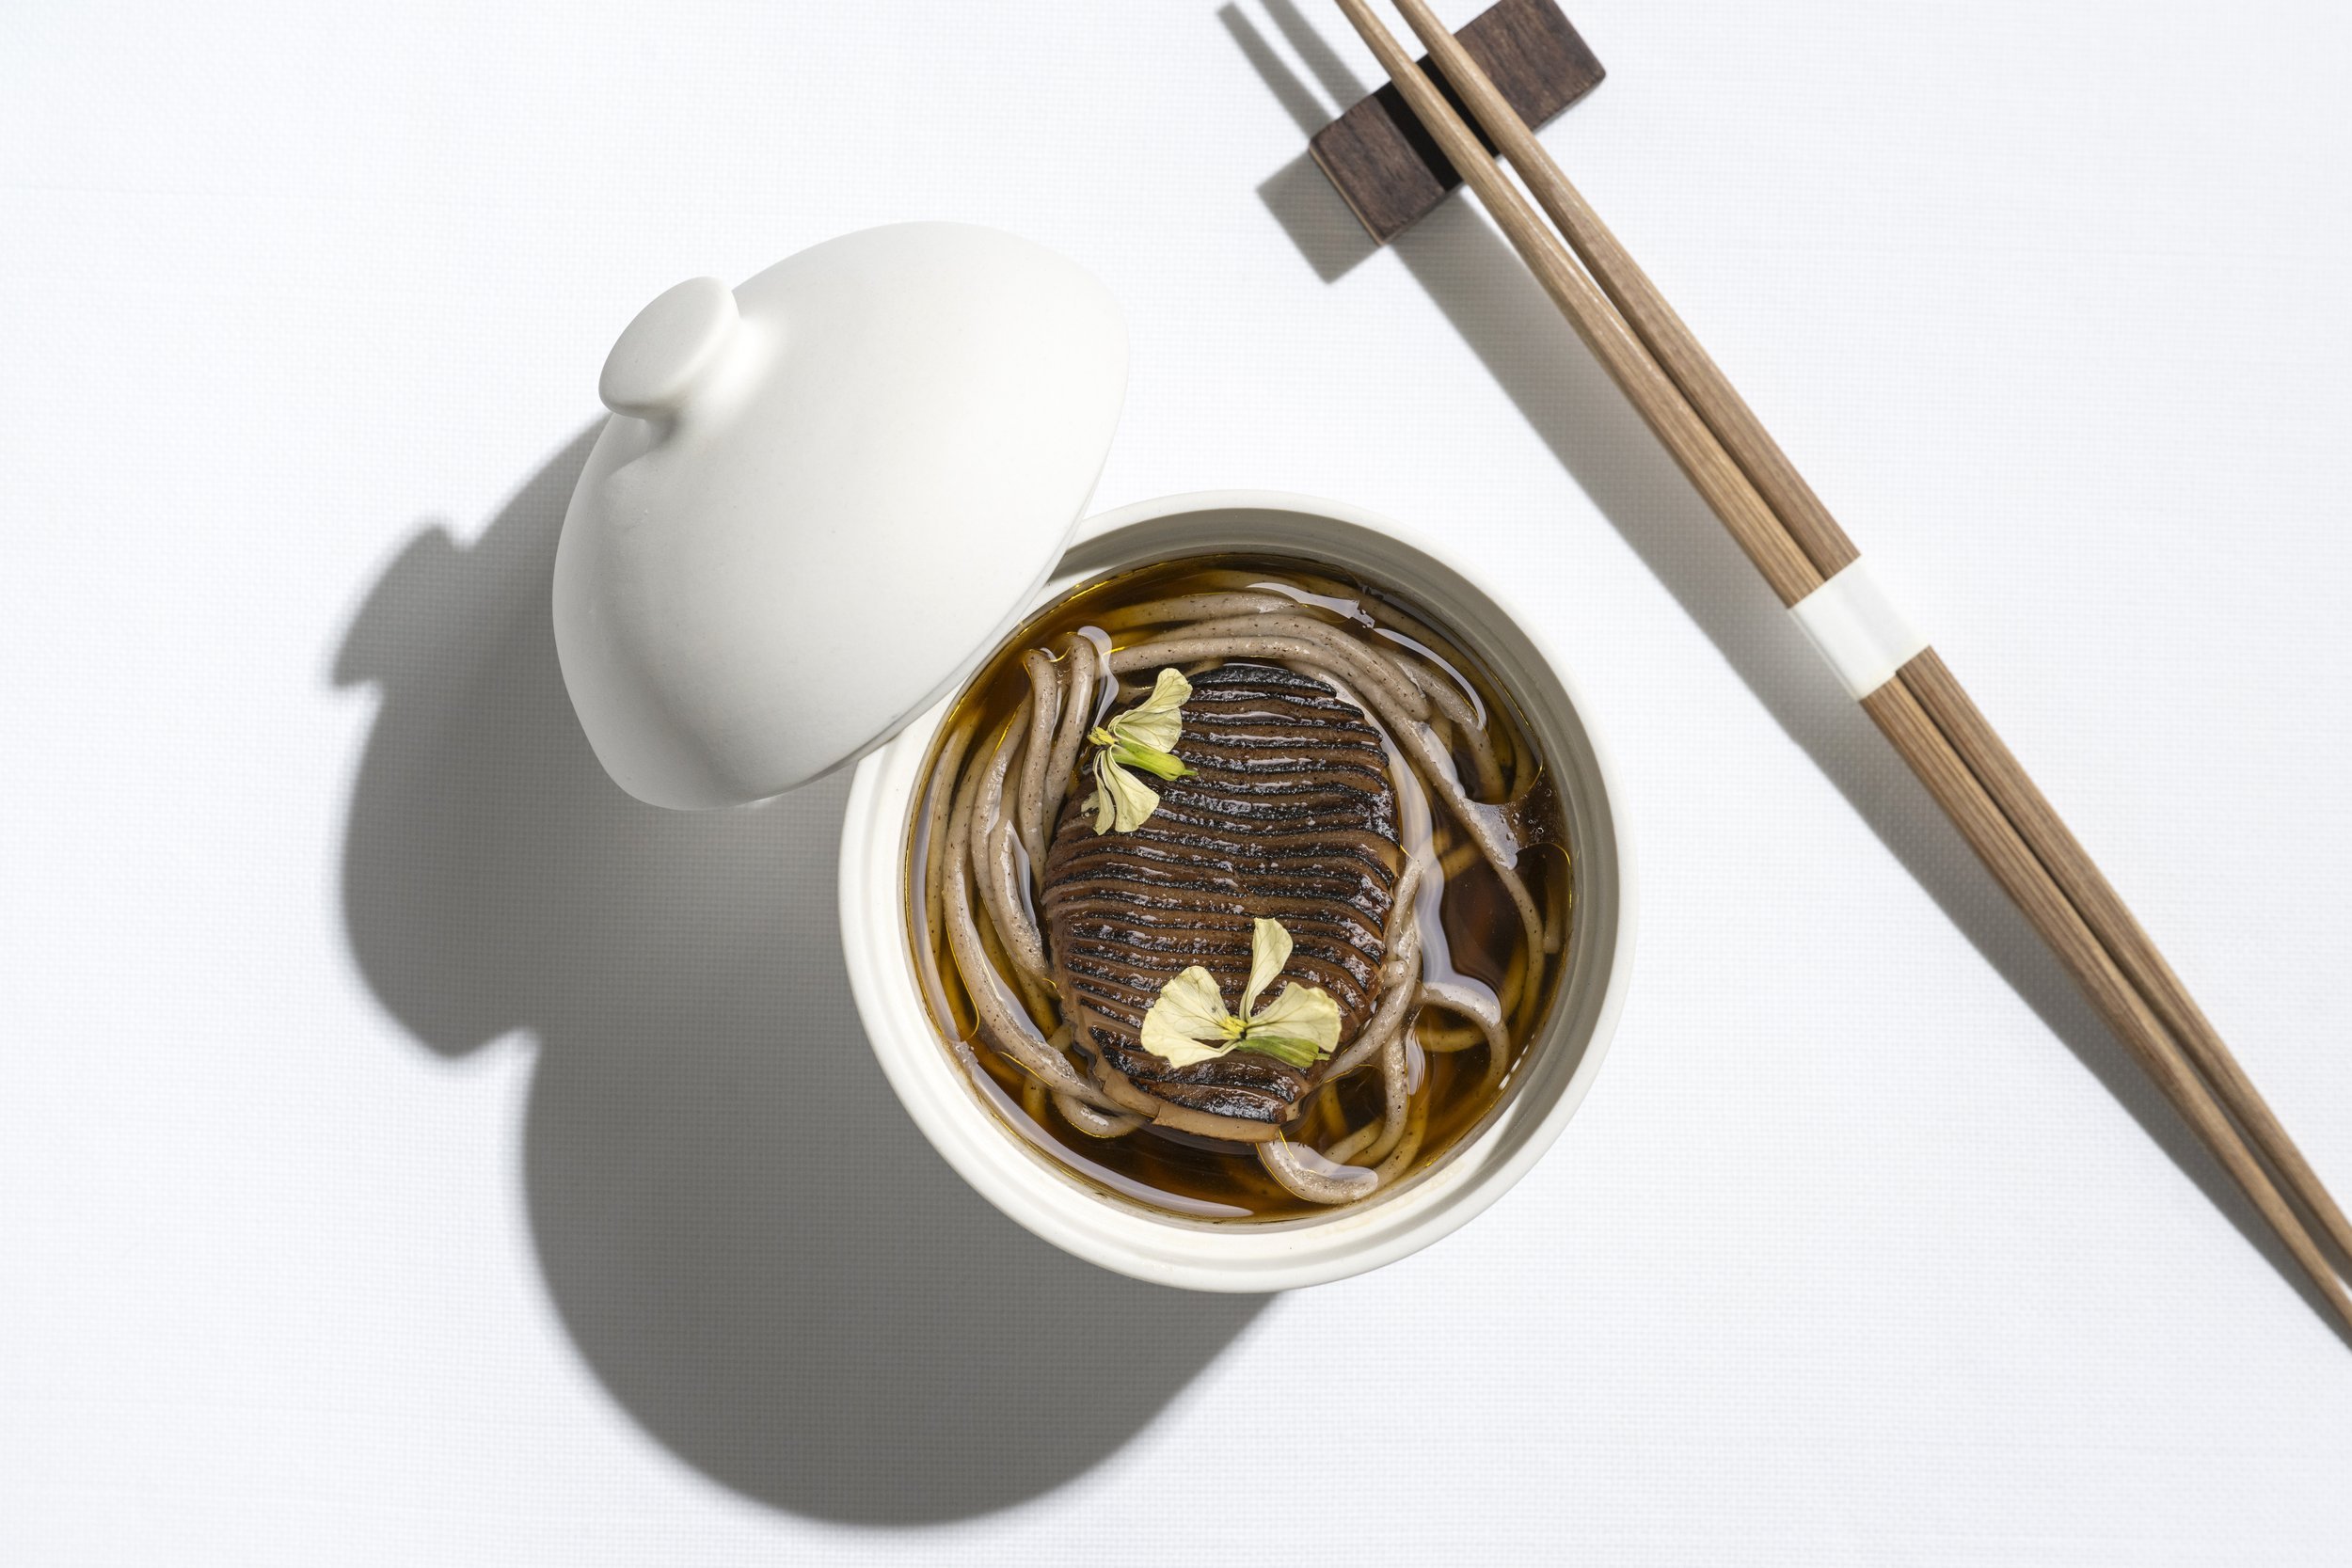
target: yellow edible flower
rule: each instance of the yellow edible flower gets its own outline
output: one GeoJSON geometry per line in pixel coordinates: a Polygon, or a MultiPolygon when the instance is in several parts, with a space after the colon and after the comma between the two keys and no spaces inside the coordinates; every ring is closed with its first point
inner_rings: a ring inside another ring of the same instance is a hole
{"type": "Polygon", "coordinates": [[[1263,1007],[1253,1012],[1258,996],[1281,971],[1293,950],[1293,940],[1279,921],[1261,917],[1253,922],[1252,966],[1238,1015],[1227,1010],[1214,977],[1203,968],[1193,965],[1165,984],[1144,1017],[1140,1034],[1141,1048],[1180,1068],[1242,1049],[1270,1055],[1298,1069],[1307,1069],[1336,1049],[1341,1022],[1340,1008],[1325,990],[1293,983],[1263,1007]]]}
{"type": "Polygon", "coordinates": [[[1139,768],[1167,780],[1186,777],[1193,771],[1171,753],[1182,731],[1181,706],[1191,695],[1190,684],[1179,671],[1169,668],[1159,671],[1152,692],[1144,702],[1090,731],[1087,739],[1098,748],[1091,764],[1097,789],[1081,806],[1095,811],[1094,832],[1132,832],[1157,809],[1161,797],[1127,769],[1139,768]]]}

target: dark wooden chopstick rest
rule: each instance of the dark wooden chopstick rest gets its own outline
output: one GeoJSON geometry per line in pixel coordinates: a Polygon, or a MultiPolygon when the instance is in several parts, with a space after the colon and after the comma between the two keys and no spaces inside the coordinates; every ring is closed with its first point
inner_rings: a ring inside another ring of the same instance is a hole
{"type": "MultiPolygon", "coordinates": [[[[1385,245],[1440,202],[1463,179],[1391,83],[1350,107],[1310,139],[1310,150],[1315,161],[1376,244],[1385,245]]],[[[1478,61],[1523,120],[1539,127],[1598,85],[1606,72],[1552,0],[1501,0],[1455,33],[1463,47],[1478,61]]],[[[1426,55],[1420,66],[1468,119],[1468,112],[1426,55]]]]}

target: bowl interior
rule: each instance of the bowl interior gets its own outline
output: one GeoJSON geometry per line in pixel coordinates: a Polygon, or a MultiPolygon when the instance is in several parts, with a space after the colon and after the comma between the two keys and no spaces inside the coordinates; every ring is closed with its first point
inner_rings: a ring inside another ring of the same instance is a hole
{"type": "Polygon", "coordinates": [[[1104,1191],[1026,1140],[989,1106],[936,1037],[908,948],[903,903],[913,801],[930,746],[952,695],[861,764],[846,824],[840,893],[852,986],[877,1055],[910,1112],[951,1164],[1010,1217],[1078,1256],[1137,1277],[1198,1289],[1257,1291],[1321,1282],[1377,1266],[1435,1241],[1499,1196],[1555,1139],[1597,1069],[1621,999],[1631,938],[1630,875],[1610,766],[1565,675],[1520,621],[1442,551],[1382,518],[1341,503],[1258,493],[1227,492],[1147,502],[1089,520],[1040,595],[1040,605],[1101,574],[1196,554],[1248,552],[1299,555],[1398,590],[1432,615],[1512,693],[1561,790],[1574,853],[1571,946],[1553,1008],[1502,1098],[1477,1128],[1424,1171],[1359,1205],[1281,1221],[1200,1221],[1148,1208],[1104,1191]]]}

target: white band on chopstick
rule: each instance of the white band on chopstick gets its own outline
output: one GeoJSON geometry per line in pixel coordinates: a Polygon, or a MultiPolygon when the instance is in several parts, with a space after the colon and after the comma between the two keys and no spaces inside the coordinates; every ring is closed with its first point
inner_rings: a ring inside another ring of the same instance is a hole
{"type": "Polygon", "coordinates": [[[1885,684],[1904,664],[1929,646],[1929,640],[1911,625],[1857,558],[1788,610],[1790,614],[1855,699],[1865,698],[1885,684]]]}

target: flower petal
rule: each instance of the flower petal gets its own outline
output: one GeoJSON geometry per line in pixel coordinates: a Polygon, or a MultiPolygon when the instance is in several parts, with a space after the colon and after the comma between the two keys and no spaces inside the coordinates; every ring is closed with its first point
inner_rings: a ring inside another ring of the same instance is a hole
{"type": "Polygon", "coordinates": [[[1165,1059],[1173,1067],[1182,1068],[1222,1056],[1236,1048],[1233,1041],[1215,1045],[1195,1041],[1181,1036],[1162,1034],[1155,1042],[1146,1040],[1145,1049],[1165,1059]]]}
{"type": "Polygon", "coordinates": [[[1168,667],[1158,671],[1152,693],[1130,713],[1141,715],[1175,713],[1193,692],[1188,680],[1178,669],[1168,667]]]}
{"type": "Polygon", "coordinates": [[[1232,1017],[1224,1003],[1215,978],[1203,966],[1189,966],[1164,985],[1150,1012],[1160,1016],[1164,1023],[1196,1038],[1218,1038],[1232,1032],[1228,1025],[1232,1017]]]}
{"type": "Polygon", "coordinates": [[[1152,693],[1136,707],[1110,719],[1107,727],[1119,739],[1134,746],[1164,752],[1172,750],[1181,734],[1181,705],[1191,696],[1191,687],[1184,675],[1172,667],[1160,670],[1152,693]]]}
{"type": "Polygon", "coordinates": [[[1243,1016],[1248,1017],[1260,993],[1279,975],[1293,951],[1293,939],[1278,920],[1258,917],[1253,924],[1252,949],[1252,967],[1242,997],[1241,1009],[1243,1016]]]}
{"type": "MultiPolygon", "coordinates": [[[[1111,828],[1121,832],[1133,832],[1159,807],[1160,796],[1121,767],[1106,752],[1098,753],[1095,768],[1099,791],[1107,806],[1111,828]]],[[[1098,808],[1096,832],[1104,832],[1104,809],[1098,808]]]]}
{"type": "Polygon", "coordinates": [[[1104,759],[1098,754],[1094,768],[1098,786],[1082,804],[1082,808],[1095,811],[1094,831],[1098,835],[1108,832],[1114,820],[1114,809],[1111,792],[1103,783],[1104,759]]]}
{"type": "Polygon", "coordinates": [[[1291,1037],[1308,1041],[1321,1053],[1328,1053],[1337,1047],[1341,1024],[1341,1014],[1338,1005],[1323,989],[1292,984],[1248,1020],[1248,1033],[1291,1037]]]}
{"type": "Polygon", "coordinates": [[[1218,1056],[1232,1049],[1232,1031],[1227,1026],[1232,1016],[1225,1006],[1213,976],[1203,968],[1193,965],[1166,983],[1145,1015],[1140,1031],[1141,1048],[1179,1067],[1218,1056]]]}

